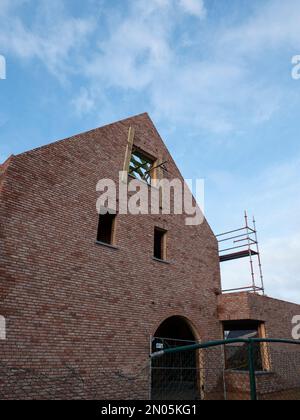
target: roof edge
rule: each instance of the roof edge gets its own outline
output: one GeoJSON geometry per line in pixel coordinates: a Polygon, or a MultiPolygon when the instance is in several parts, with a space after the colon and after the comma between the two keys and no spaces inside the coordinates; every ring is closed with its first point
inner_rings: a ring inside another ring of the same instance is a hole
{"type": "Polygon", "coordinates": [[[247,291],[245,292],[241,292],[233,293],[235,292],[220,295],[220,299],[228,297],[229,299],[235,297],[240,296],[247,298],[248,302],[252,299],[257,299],[273,301],[278,302],[282,304],[286,304],[300,307],[300,303],[292,302],[288,300],[284,300],[283,298],[278,298],[265,294],[266,295],[261,295],[257,293],[252,293],[247,291]]]}
{"type": "Polygon", "coordinates": [[[16,156],[12,154],[13,155],[11,155],[2,163],[0,163],[0,172],[3,171],[5,171],[10,164],[13,159],[16,156]]]}
{"type": "Polygon", "coordinates": [[[70,136],[63,139],[57,140],[46,144],[33,149],[28,150],[19,154],[15,155],[16,158],[20,157],[25,156],[33,152],[39,151],[66,141],[69,141],[83,135],[91,134],[99,130],[104,129],[117,124],[124,123],[128,122],[141,117],[143,116],[147,116],[148,117],[150,121],[152,121],[148,113],[144,111],[144,113],[139,114],[120,120],[115,121],[111,123],[89,130],[78,133],[70,136]]]}
{"type": "Polygon", "coordinates": [[[15,157],[14,155],[11,155],[4,163],[0,164],[0,195],[2,195],[3,189],[6,181],[6,177],[8,169],[12,163],[15,157]]]}

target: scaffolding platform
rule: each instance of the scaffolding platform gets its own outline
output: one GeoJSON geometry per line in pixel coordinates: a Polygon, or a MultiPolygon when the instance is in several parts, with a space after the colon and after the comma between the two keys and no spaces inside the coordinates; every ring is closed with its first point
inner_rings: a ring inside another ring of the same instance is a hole
{"type": "Polygon", "coordinates": [[[220,262],[223,262],[235,260],[248,257],[251,255],[252,256],[257,256],[258,254],[256,251],[252,250],[249,251],[247,250],[243,251],[242,251],[225,255],[221,255],[220,258],[220,262]]]}
{"type": "Polygon", "coordinates": [[[247,211],[245,213],[245,226],[241,228],[237,229],[217,235],[219,246],[219,254],[220,262],[232,261],[244,258],[249,258],[250,262],[252,282],[252,286],[237,288],[238,289],[223,290],[223,292],[237,292],[245,290],[255,293],[262,292],[264,295],[264,281],[257,233],[255,220],[253,217],[253,227],[249,227],[247,211]],[[255,260],[257,259],[259,271],[259,282],[256,277],[255,270],[255,260]]]}

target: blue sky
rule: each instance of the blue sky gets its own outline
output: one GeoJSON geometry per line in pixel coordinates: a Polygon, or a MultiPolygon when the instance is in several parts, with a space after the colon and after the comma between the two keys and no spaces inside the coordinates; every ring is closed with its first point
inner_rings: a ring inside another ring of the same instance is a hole
{"type": "MultiPolygon", "coordinates": [[[[7,80],[0,80],[0,162],[14,154],[145,111],[149,113],[186,178],[204,178],[206,182],[206,216],[216,233],[241,224],[244,208],[256,216],[259,227],[267,293],[276,297],[300,302],[300,209],[299,186],[300,149],[299,144],[300,82],[291,77],[292,57],[300,53],[300,2],[296,0],[229,0],[86,0],[0,0],[0,52],[7,60],[7,80]]],[[[230,264],[223,267],[224,286],[248,284],[249,275],[243,271],[244,264],[240,261],[233,270],[230,264]]]]}

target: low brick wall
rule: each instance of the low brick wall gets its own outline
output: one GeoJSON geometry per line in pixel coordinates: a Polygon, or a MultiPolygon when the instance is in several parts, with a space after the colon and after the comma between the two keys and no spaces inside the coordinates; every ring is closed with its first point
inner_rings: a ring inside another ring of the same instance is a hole
{"type": "Polygon", "coordinates": [[[233,294],[220,295],[218,298],[218,314],[220,321],[253,320],[265,322],[267,337],[271,338],[292,339],[292,321],[293,317],[300,314],[300,305],[295,304],[275,299],[265,296],[261,296],[256,294],[246,293],[237,293],[233,294]]]}

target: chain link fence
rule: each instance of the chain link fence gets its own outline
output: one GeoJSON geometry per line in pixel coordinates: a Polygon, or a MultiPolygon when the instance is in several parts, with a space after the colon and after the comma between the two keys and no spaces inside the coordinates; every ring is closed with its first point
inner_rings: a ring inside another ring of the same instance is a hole
{"type": "Polygon", "coordinates": [[[261,348],[262,358],[265,372],[257,373],[256,377],[257,397],[260,400],[296,400],[300,401],[300,345],[295,345],[276,342],[270,343],[262,343],[261,348]]]}
{"type": "Polygon", "coordinates": [[[50,369],[22,368],[8,365],[4,363],[0,363],[0,400],[146,400],[149,396],[149,365],[146,361],[144,366],[134,366],[134,369],[130,373],[121,368],[117,369],[100,368],[93,371],[91,375],[83,375],[76,369],[67,365],[62,366],[56,369],[50,369]]]}
{"type": "Polygon", "coordinates": [[[134,366],[130,364],[113,369],[98,368],[88,375],[66,365],[55,370],[47,369],[29,369],[11,366],[0,362],[0,399],[30,399],[42,399],[59,400],[63,399],[124,400],[144,400],[148,398],[159,401],[218,400],[300,400],[300,342],[280,340],[240,339],[205,343],[155,338],[151,342],[151,364],[146,360],[134,366]]]}

